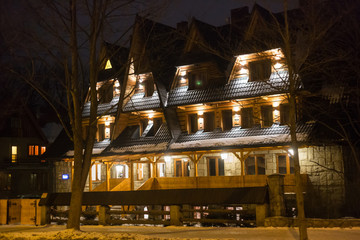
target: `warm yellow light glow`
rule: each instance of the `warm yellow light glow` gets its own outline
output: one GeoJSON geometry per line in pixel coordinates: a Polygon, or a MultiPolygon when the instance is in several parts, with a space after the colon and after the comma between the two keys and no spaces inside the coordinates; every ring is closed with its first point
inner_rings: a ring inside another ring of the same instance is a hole
{"type": "Polygon", "coordinates": [[[294,150],[293,149],[289,149],[288,151],[289,155],[293,156],[294,154],[294,150]]]}
{"type": "Polygon", "coordinates": [[[274,110],[274,117],[277,118],[279,117],[279,110],[274,110]]]}
{"type": "Polygon", "coordinates": [[[237,112],[241,109],[237,106],[233,107],[234,112],[237,112]]]}
{"type": "Polygon", "coordinates": [[[227,159],[228,155],[227,153],[221,153],[221,158],[225,160],[227,159]]]}
{"type": "Polygon", "coordinates": [[[119,87],[120,85],[119,81],[117,79],[114,84],[115,87],[119,87]]]}
{"type": "Polygon", "coordinates": [[[111,69],[112,67],[110,60],[107,60],[106,64],[105,69],[111,69]]]}
{"type": "Polygon", "coordinates": [[[151,119],[155,116],[154,115],[153,113],[149,113],[148,117],[151,119]]]}
{"type": "Polygon", "coordinates": [[[248,72],[248,70],[244,68],[241,68],[240,70],[240,74],[247,74],[248,72]]]}
{"type": "Polygon", "coordinates": [[[148,124],[153,124],[153,120],[150,119],[148,122],[148,124]]]}
{"type": "Polygon", "coordinates": [[[275,69],[278,69],[282,67],[282,64],[280,63],[276,63],[274,66],[275,69]]]}
{"type": "Polygon", "coordinates": [[[198,115],[202,116],[203,115],[203,111],[198,111],[198,115]]]}
{"type": "Polygon", "coordinates": [[[167,163],[171,161],[171,156],[165,156],[164,159],[166,163],[167,161],[167,163]]]}
{"type": "Polygon", "coordinates": [[[17,154],[17,146],[12,146],[12,154],[17,154]]]}
{"type": "Polygon", "coordinates": [[[246,65],[246,61],[240,61],[240,65],[242,66],[246,65]]]}
{"type": "Polygon", "coordinates": [[[201,117],[199,117],[198,120],[199,124],[203,124],[204,119],[201,117]]]}
{"type": "Polygon", "coordinates": [[[276,101],[275,101],[272,103],[273,107],[278,107],[280,104],[280,102],[276,101]]]}
{"type": "Polygon", "coordinates": [[[186,83],[186,79],[183,77],[181,77],[181,83],[186,83]]]}
{"type": "Polygon", "coordinates": [[[185,158],[184,157],[183,161],[186,162],[189,160],[185,158]]]}
{"type": "Polygon", "coordinates": [[[186,71],[185,70],[181,70],[180,72],[180,76],[184,77],[186,75],[186,71]]]}

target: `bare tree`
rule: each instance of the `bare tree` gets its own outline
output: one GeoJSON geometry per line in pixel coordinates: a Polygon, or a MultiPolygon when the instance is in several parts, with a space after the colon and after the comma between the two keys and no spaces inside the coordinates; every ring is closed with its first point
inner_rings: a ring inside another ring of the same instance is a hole
{"type": "Polygon", "coordinates": [[[91,158],[97,130],[97,121],[99,117],[97,113],[98,100],[96,84],[98,80],[98,76],[104,61],[99,54],[101,46],[105,40],[126,45],[126,41],[120,39],[129,37],[128,32],[130,28],[125,16],[132,16],[146,8],[145,14],[157,12],[161,3],[154,5],[140,1],[132,0],[113,1],[109,0],[96,0],[40,1],[28,2],[26,6],[32,21],[26,22],[22,33],[7,34],[8,42],[14,42],[9,39],[16,39],[17,52],[13,56],[26,58],[30,64],[26,74],[10,69],[37,91],[50,105],[56,113],[74,147],[74,172],[72,181],[70,209],[67,228],[79,230],[80,226],[80,219],[83,193],[91,164],[91,158]],[[40,62],[50,68],[55,65],[59,66],[63,69],[63,73],[60,77],[56,74],[52,75],[63,88],[66,95],[65,103],[58,99],[54,99],[35,78],[35,71],[40,62]],[[85,118],[90,121],[85,141],[82,124],[85,119],[82,115],[83,106],[88,83],[90,87],[89,97],[90,101],[90,116],[85,118]],[[66,111],[68,116],[64,116],[57,106],[61,105],[66,111]],[[27,39],[27,45],[19,39],[23,37],[27,39]]]}

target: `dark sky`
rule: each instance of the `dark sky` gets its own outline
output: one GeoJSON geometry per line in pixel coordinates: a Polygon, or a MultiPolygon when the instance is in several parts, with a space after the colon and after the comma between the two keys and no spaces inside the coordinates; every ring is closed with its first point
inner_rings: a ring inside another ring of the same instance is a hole
{"type": "MultiPolygon", "coordinates": [[[[193,17],[210,24],[217,26],[221,25],[226,24],[226,18],[230,17],[230,10],[236,8],[245,6],[249,6],[250,12],[255,2],[264,7],[270,9],[274,12],[278,12],[283,11],[284,7],[283,4],[285,0],[214,0],[169,0],[165,2],[166,8],[158,14],[158,16],[154,20],[174,27],[177,22],[190,20],[192,16],[193,17]]],[[[289,9],[297,8],[298,4],[298,0],[288,0],[288,5],[289,9]]]]}

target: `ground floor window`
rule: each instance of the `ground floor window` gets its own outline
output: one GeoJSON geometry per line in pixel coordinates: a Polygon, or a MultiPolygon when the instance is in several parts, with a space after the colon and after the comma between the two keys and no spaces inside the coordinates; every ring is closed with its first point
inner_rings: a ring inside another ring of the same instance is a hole
{"type": "Polygon", "coordinates": [[[265,157],[262,155],[252,155],[254,156],[250,156],[245,159],[245,174],[248,175],[265,175],[265,157]]]}
{"type": "Polygon", "coordinates": [[[158,163],[157,169],[158,173],[158,177],[165,177],[165,163],[158,163]]]}
{"type": "Polygon", "coordinates": [[[277,156],[277,172],[280,174],[294,174],[294,161],[292,157],[287,154],[281,154],[277,156]]]}
{"type": "Polygon", "coordinates": [[[143,171],[143,164],[141,163],[137,163],[137,180],[143,180],[143,174],[144,176],[143,171]]]}
{"type": "Polygon", "coordinates": [[[175,169],[174,169],[176,178],[177,177],[185,177],[190,176],[190,166],[189,161],[186,161],[182,159],[175,159],[174,162],[175,169]]]}
{"type": "Polygon", "coordinates": [[[92,165],[91,170],[91,177],[92,181],[101,181],[101,165],[100,163],[96,163],[92,165]]]}
{"type": "Polygon", "coordinates": [[[128,166],[124,164],[117,164],[119,165],[115,165],[115,178],[128,178],[128,166]]]}
{"type": "Polygon", "coordinates": [[[209,157],[208,160],[208,176],[224,176],[224,159],[222,159],[219,157],[209,157]]]}

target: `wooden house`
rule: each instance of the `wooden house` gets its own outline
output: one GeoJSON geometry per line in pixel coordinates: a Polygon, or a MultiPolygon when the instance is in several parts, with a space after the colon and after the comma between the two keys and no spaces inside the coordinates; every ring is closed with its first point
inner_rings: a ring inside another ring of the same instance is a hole
{"type": "MultiPolygon", "coordinates": [[[[263,37],[267,34],[261,30],[269,20],[267,12],[257,4],[249,14],[247,7],[232,11],[232,23],[225,26],[215,27],[194,19],[189,23],[179,23],[177,29],[139,17],[136,18],[131,44],[126,61],[114,71],[124,68],[123,75],[109,75],[98,83],[99,105],[99,118],[97,140],[93,152],[92,165],[85,191],[124,191],[135,190],[254,187],[267,185],[266,176],[273,174],[283,174],[285,178],[285,192],[290,200],[294,195],[294,166],[289,132],[288,71],[281,46],[276,46],[276,41],[272,42],[270,47],[261,46],[254,36],[263,37]]],[[[313,216],[319,216],[325,212],[331,212],[337,217],[344,201],[344,180],[330,169],[343,172],[342,148],[338,145],[312,143],[312,136],[316,123],[304,120],[302,113],[302,98],[298,97],[298,120],[296,132],[300,147],[299,152],[301,172],[306,194],[305,198],[313,216]]],[[[72,156],[71,148],[59,152],[56,173],[57,191],[70,191],[72,156]],[[66,173],[70,179],[60,178],[66,173]]],[[[104,65],[104,71],[115,68],[110,56],[104,65]]],[[[83,110],[83,116],[88,116],[88,103],[83,110]]],[[[298,91],[306,91],[301,84],[298,91]]]]}

